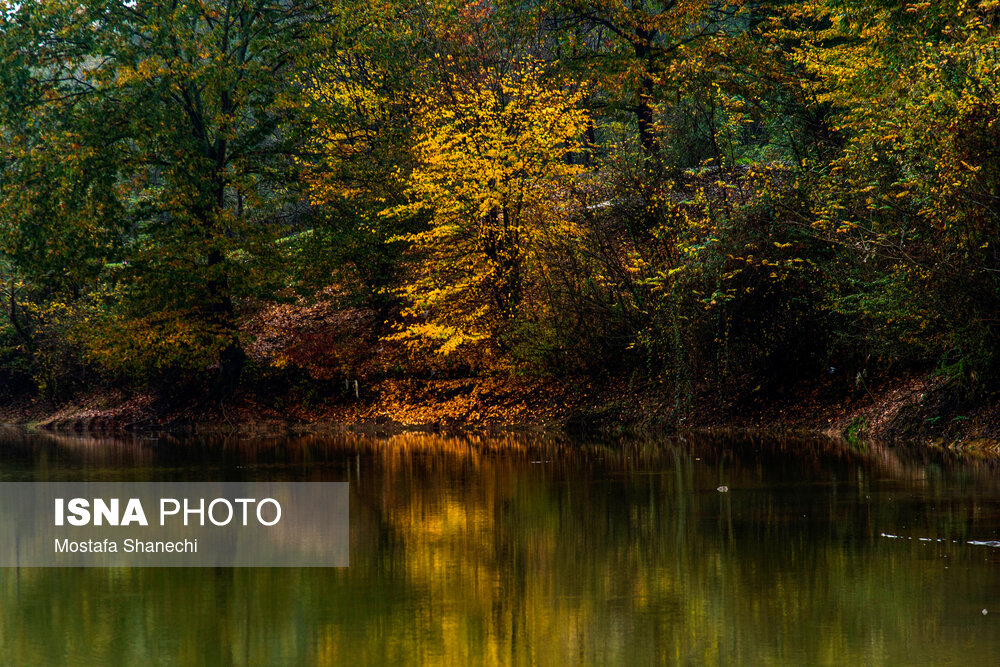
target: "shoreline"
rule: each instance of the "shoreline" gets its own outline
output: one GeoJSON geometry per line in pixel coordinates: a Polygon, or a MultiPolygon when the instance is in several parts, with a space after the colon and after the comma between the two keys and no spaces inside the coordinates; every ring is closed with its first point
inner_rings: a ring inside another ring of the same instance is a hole
{"type": "Polygon", "coordinates": [[[723,398],[706,390],[680,411],[674,398],[651,387],[629,388],[621,381],[522,379],[512,384],[509,377],[390,380],[366,389],[355,401],[335,394],[317,403],[292,394],[238,393],[225,403],[201,401],[169,404],[155,393],[100,389],[57,406],[27,396],[0,406],[0,422],[48,431],[101,433],[184,432],[284,433],[289,432],[388,434],[403,432],[456,433],[544,432],[619,435],[734,429],[763,433],[808,434],[839,438],[851,442],[871,440],[1000,451],[1000,405],[987,398],[955,397],[953,388],[929,376],[913,375],[888,379],[874,387],[847,391],[833,381],[792,388],[782,394],[723,398]]]}

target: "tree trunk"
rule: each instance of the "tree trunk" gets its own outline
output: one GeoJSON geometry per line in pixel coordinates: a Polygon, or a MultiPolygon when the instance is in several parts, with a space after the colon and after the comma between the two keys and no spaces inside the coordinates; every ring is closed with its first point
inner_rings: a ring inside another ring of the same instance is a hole
{"type": "Polygon", "coordinates": [[[636,116],[640,144],[645,162],[646,171],[652,174],[658,174],[660,165],[660,154],[659,143],[656,137],[653,103],[654,93],[654,83],[651,71],[653,64],[653,56],[650,44],[653,35],[645,30],[640,30],[633,48],[637,59],[645,67],[636,105],[634,109],[636,116]]]}
{"type": "Polygon", "coordinates": [[[223,399],[232,395],[239,384],[240,378],[247,356],[237,338],[233,338],[229,344],[223,349],[220,355],[219,368],[213,381],[211,389],[211,398],[218,400],[223,399]]]}
{"type": "MultiPolygon", "coordinates": [[[[230,396],[238,385],[243,366],[246,360],[246,354],[239,341],[237,324],[225,266],[225,256],[223,250],[214,246],[208,253],[207,263],[210,274],[208,286],[209,318],[212,325],[216,326],[225,338],[226,342],[220,353],[218,371],[212,383],[211,396],[217,400],[230,396]]],[[[216,217],[225,210],[225,192],[226,184],[224,172],[227,158],[227,141],[220,137],[216,142],[214,149],[216,165],[214,176],[215,186],[215,199],[212,213],[206,222],[211,234],[219,232],[212,229],[217,223],[216,217]]],[[[224,103],[228,103],[228,97],[224,95],[224,103]]]]}

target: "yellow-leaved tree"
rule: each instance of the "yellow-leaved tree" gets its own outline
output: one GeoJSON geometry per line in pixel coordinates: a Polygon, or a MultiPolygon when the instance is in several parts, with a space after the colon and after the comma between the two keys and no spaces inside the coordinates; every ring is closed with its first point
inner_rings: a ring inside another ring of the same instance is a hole
{"type": "Polygon", "coordinates": [[[504,349],[512,345],[512,337],[544,321],[551,312],[550,274],[556,264],[570,256],[580,232],[573,220],[579,209],[574,182],[584,169],[574,160],[587,124],[587,115],[580,105],[582,92],[547,78],[540,62],[524,60],[479,69],[472,75],[450,77],[422,100],[418,116],[417,163],[409,178],[409,203],[385,211],[386,215],[424,215],[430,218],[425,230],[403,236],[417,260],[410,281],[400,291],[407,304],[407,326],[395,336],[417,345],[432,340],[440,353],[447,354],[462,345],[482,341],[504,349]]]}

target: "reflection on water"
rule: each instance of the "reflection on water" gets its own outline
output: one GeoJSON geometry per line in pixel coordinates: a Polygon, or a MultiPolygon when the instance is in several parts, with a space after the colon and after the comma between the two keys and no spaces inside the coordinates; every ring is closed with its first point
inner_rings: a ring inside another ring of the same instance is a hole
{"type": "Polygon", "coordinates": [[[882,448],[849,449],[825,440],[704,435],[646,441],[580,442],[525,436],[455,438],[414,434],[391,437],[153,438],[107,439],[27,434],[0,430],[0,481],[57,480],[320,480],[352,483],[350,569],[9,569],[0,571],[0,660],[5,664],[499,664],[994,664],[1000,651],[1000,551],[987,543],[1000,539],[1000,465],[941,453],[882,448]]]}

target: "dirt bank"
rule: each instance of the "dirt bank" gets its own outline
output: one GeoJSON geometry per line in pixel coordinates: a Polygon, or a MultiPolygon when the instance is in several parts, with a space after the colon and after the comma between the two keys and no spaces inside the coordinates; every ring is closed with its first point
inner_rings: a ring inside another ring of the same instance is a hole
{"type": "Polygon", "coordinates": [[[521,428],[617,433],[692,428],[729,427],[836,435],[852,440],[871,439],[989,448],[1000,439],[1000,409],[992,396],[985,399],[958,391],[953,385],[931,376],[915,375],[888,379],[874,386],[849,386],[834,379],[785,388],[780,394],[727,396],[720,391],[708,392],[690,403],[680,402],[651,383],[638,385],[619,378],[520,378],[508,374],[479,377],[449,378],[387,377],[371,383],[350,380],[326,384],[325,396],[314,387],[277,392],[242,391],[224,403],[191,400],[186,402],[146,392],[96,391],[58,406],[25,398],[0,408],[0,422],[27,423],[46,429],[101,431],[204,429],[286,430],[303,428],[395,430],[412,429],[443,431],[521,428]]]}
{"type": "Polygon", "coordinates": [[[529,374],[498,366],[489,359],[455,356],[445,359],[415,352],[380,336],[381,318],[372,310],[341,308],[322,302],[303,305],[277,304],[263,309],[243,326],[249,341],[248,362],[241,389],[223,401],[199,399],[198,390],[124,389],[107,382],[59,403],[27,395],[0,403],[0,423],[31,423],[41,428],[107,431],[214,428],[232,429],[353,428],[441,430],[519,428],[620,432],[669,430],[677,428],[730,427],[835,434],[851,439],[907,440],[952,445],[1000,440],[1000,398],[961,389],[959,384],[931,374],[896,375],[869,381],[832,371],[793,385],[751,389],[701,386],[692,397],[678,397],[667,380],[641,379],[614,371],[529,374]]]}

